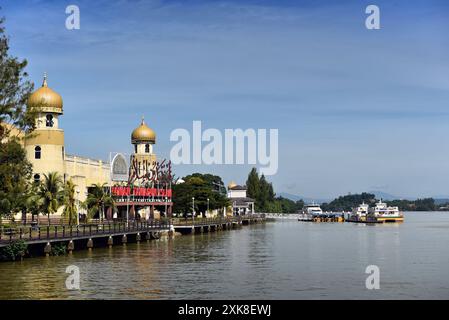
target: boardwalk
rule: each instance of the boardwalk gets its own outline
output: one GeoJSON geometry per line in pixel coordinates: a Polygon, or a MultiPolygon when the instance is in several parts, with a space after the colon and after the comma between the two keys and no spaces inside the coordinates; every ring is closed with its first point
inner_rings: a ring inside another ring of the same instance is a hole
{"type": "Polygon", "coordinates": [[[116,236],[131,235],[136,235],[142,233],[154,233],[166,230],[170,230],[170,222],[148,221],[141,222],[137,221],[127,223],[123,222],[114,223],[92,224],[85,224],[77,226],[60,225],[42,226],[34,226],[9,228],[1,227],[0,232],[0,247],[5,246],[14,241],[22,240],[29,244],[33,244],[81,240],[97,238],[107,238],[116,236]]]}
{"type": "Polygon", "coordinates": [[[228,217],[204,218],[173,219],[173,227],[175,231],[183,234],[194,233],[199,233],[230,229],[250,224],[264,222],[265,220],[265,215],[259,214],[253,214],[249,215],[238,216],[228,217]]]}
{"type": "Polygon", "coordinates": [[[61,225],[39,226],[34,226],[0,227],[0,248],[5,247],[17,241],[23,241],[27,246],[31,256],[38,255],[44,253],[47,255],[52,254],[54,249],[61,246],[65,247],[68,252],[80,249],[91,249],[95,247],[109,246],[110,247],[115,244],[125,244],[128,242],[138,242],[142,240],[158,239],[163,234],[170,236],[176,232],[182,234],[191,234],[230,229],[239,227],[250,224],[264,222],[266,217],[263,215],[254,214],[250,215],[230,217],[177,219],[155,220],[149,221],[111,222],[92,224],[82,224],[78,226],[61,225]]]}

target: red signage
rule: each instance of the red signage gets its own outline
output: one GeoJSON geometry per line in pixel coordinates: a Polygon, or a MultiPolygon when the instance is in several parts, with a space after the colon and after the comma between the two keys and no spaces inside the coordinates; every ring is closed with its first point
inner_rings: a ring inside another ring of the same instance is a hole
{"type": "Polygon", "coordinates": [[[114,186],[116,187],[111,187],[111,191],[113,196],[129,196],[154,197],[167,197],[171,198],[172,194],[172,190],[170,189],[145,188],[143,187],[133,187],[135,188],[128,187],[114,186]]]}

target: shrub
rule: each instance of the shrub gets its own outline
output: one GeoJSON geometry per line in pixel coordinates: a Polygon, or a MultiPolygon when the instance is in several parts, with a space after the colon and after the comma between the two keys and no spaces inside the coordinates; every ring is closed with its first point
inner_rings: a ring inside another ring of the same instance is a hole
{"type": "Polygon", "coordinates": [[[0,249],[0,258],[1,260],[14,261],[18,258],[22,258],[27,253],[27,249],[28,245],[26,244],[24,240],[17,240],[12,242],[6,246],[0,249]]]}
{"type": "Polygon", "coordinates": [[[67,251],[67,247],[66,243],[62,242],[63,243],[57,243],[53,245],[51,251],[51,255],[56,256],[65,255],[67,251]]]}

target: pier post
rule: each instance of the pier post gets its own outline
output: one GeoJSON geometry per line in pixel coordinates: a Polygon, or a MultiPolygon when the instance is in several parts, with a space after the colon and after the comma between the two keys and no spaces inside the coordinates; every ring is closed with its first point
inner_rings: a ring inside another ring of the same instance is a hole
{"type": "Polygon", "coordinates": [[[87,247],[89,251],[91,251],[93,247],[93,240],[90,238],[89,238],[87,243],[87,247]]]}
{"type": "Polygon", "coordinates": [[[148,232],[146,234],[146,241],[149,242],[151,238],[151,234],[152,233],[148,232]]]}
{"type": "Polygon", "coordinates": [[[125,245],[126,245],[127,241],[127,237],[125,233],[122,238],[122,244],[125,245]]]}
{"type": "Polygon", "coordinates": [[[109,236],[107,243],[110,249],[111,247],[112,249],[113,243],[113,237],[111,236],[109,236]]]}
{"type": "Polygon", "coordinates": [[[200,229],[200,233],[203,233],[204,231],[203,226],[201,226],[200,229]]]}
{"type": "Polygon", "coordinates": [[[137,233],[136,237],[136,241],[138,244],[141,240],[141,236],[140,233],[137,233]]]}
{"type": "Polygon", "coordinates": [[[68,244],[67,249],[69,254],[72,254],[72,252],[74,249],[74,244],[73,240],[70,240],[68,244]]]}
{"type": "Polygon", "coordinates": [[[47,242],[47,243],[44,248],[44,252],[47,257],[50,255],[51,251],[51,246],[50,242],[47,242]]]}

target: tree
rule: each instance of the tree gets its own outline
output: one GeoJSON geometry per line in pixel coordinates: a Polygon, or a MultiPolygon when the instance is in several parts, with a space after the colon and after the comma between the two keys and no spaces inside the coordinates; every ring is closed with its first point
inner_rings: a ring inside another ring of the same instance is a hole
{"type": "Polygon", "coordinates": [[[98,213],[101,221],[104,219],[105,207],[110,207],[114,208],[115,204],[113,199],[111,195],[105,192],[106,188],[106,183],[102,184],[98,183],[93,185],[89,192],[86,200],[84,205],[88,210],[88,219],[93,218],[96,213],[98,213]]]}
{"type": "Polygon", "coordinates": [[[15,212],[24,211],[26,206],[26,199],[30,190],[30,181],[32,173],[32,169],[31,164],[27,161],[25,151],[18,141],[14,140],[4,143],[0,143],[0,215],[9,216],[15,212]]]}
{"type": "Polygon", "coordinates": [[[195,212],[206,213],[208,204],[210,210],[219,209],[228,206],[229,202],[226,196],[224,184],[221,177],[209,174],[194,173],[183,178],[184,183],[173,185],[173,192],[174,212],[182,213],[185,214],[192,211],[192,206],[193,204],[192,197],[194,197],[195,208],[195,212]]]}
{"type": "Polygon", "coordinates": [[[270,187],[264,175],[262,175],[260,179],[259,188],[258,198],[256,198],[256,207],[257,207],[262,211],[267,211],[268,205],[270,201],[269,197],[270,195],[270,187]]]}
{"type": "Polygon", "coordinates": [[[260,181],[258,173],[256,168],[252,168],[252,169],[248,175],[247,182],[246,180],[247,193],[248,197],[255,199],[259,199],[260,185],[260,181]]]}
{"type": "Polygon", "coordinates": [[[44,179],[41,184],[38,193],[40,197],[41,201],[42,212],[48,216],[48,225],[50,225],[50,215],[56,213],[62,204],[63,195],[62,184],[62,180],[60,175],[56,172],[51,172],[44,175],[44,179]]]}
{"type": "Polygon", "coordinates": [[[26,110],[26,102],[33,89],[32,83],[27,79],[28,75],[24,70],[27,64],[27,60],[21,60],[8,54],[9,49],[8,38],[5,34],[4,23],[4,19],[0,17],[0,215],[4,215],[9,216],[14,213],[25,210],[26,204],[26,200],[31,189],[31,176],[32,172],[31,165],[27,160],[25,151],[20,143],[22,137],[21,133],[30,133],[34,128],[36,115],[39,110],[26,110]]]}
{"type": "Polygon", "coordinates": [[[64,217],[68,217],[69,225],[72,225],[72,223],[76,223],[77,219],[76,220],[77,211],[75,193],[75,188],[76,186],[70,178],[65,184],[64,187],[63,203],[64,207],[63,213],[62,213],[64,217]]]}

